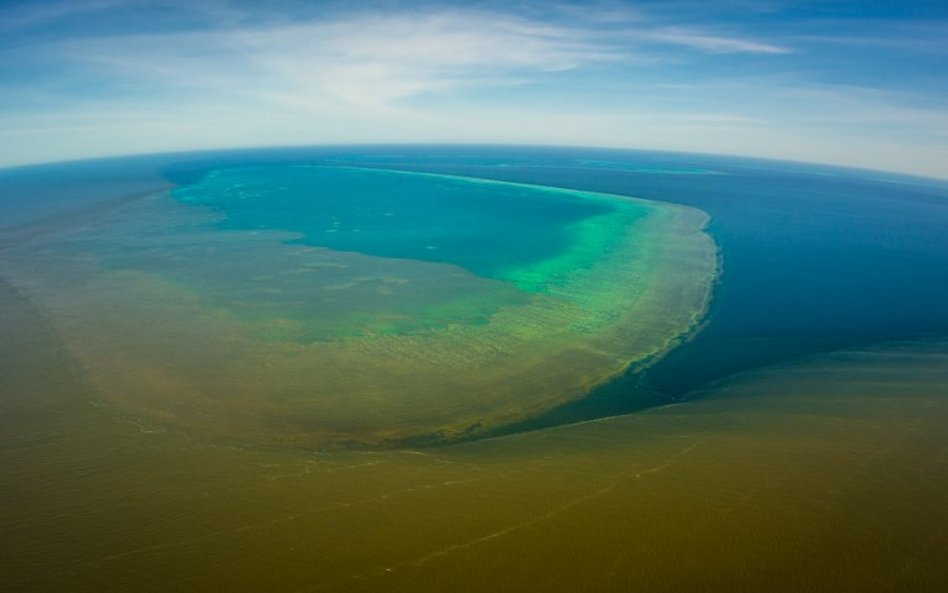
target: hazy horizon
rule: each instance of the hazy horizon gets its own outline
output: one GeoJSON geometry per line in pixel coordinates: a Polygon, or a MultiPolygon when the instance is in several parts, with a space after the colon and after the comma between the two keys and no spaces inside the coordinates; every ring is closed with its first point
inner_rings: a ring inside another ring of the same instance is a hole
{"type": "Polygon", "coordinates": [[[200,0],[183,5],[157,0],[36,1],[0,7],[0,167],[133,154],[250,147],[367,144],[473,144],[574,146],[694,152],[829,164],[948,178],[948,55],[948,8],[941,2],[889,3],[780,1],[654,2],[419,2],[379,1],[366,3],[281,1],[262,8],[244,1],[200,0]]]}

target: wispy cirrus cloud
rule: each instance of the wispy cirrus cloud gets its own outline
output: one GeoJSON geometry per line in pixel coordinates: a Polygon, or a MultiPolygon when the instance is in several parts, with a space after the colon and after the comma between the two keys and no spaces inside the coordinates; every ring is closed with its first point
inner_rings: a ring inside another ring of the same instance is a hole
{"type": "Polygon", "coordinates": [[[528,81],[532,76],[565,71],[624,58],[625,51],[597,38],[585,29],[532,22],[515,16],[462,11],[448,11],[423,15],[362,15],[334,20],[253,28],[149,35],[129,35],[67,41],[48,51],[61,52],[62,58],[106,81],[127,87],[146,86],[242,95],[289,104],[324,108],[329,103],[376,110],[389,109],[400,99],[437,91],[528,81]]]}
{"type": "MultiPolygon", "coordinates": [[[[545,21],[515,13],[451,8],[423,12],[401,11],[388,12],[350,11],[323,18],[289,22],[271,15],[264,25],[248,26],[249,18],[237,18],[217,1],[190,5],[215,25],[203,29],[144,34],[117,32],[104,36],[68,39],[38,49],[38,53],[69,65],[71,76],[81,72],[85,82],[100,82],[101,97],[87,87],[69,99],[73,102],[112,100],[119,94],[193,93],[272,103],[281,108],[306,110],[345,109],[395,111],[402,100],[428,94],[528,84],[551,74],[623,63],[626,67],[660,59],[656,46],[672,46],[701,53],[787,53],[787,47],[716,34],[707,28],[655,27],[640,14],[611,2],[605,10],[584,13],[577,4],[553,5],[546,10],[558,18],[545,21]]],[[[97,0],[92,7],[118,0],[97,0]]],[[[56,80],[57,92],[61,92],[63,80],[56,80]]]]}
{"type": "Polygon", "coordinates": [[[94,0],[76,1],[62,0],[53,2],[34,2],[12,3],[0,8],[0,31],[11,31],[40,26],[51,22],[55,22],[74,15],[99,11],[127,5],[128,0],[94,0]]]}
{"type": "Polygon", "coordinates": [[[761,12],[759,3],[598,0],[594,2],[473,0],[463,4],[441,0],[369,0],[365,2],[280,0],[265,4],[242,0],[38,0],[0,8],[0,102],[0,164],[114,153],[229,146],[350,142],[447,141],[573,143],[712,151],[803,158],[808,151],[821,160],[883,166],[884,145],[897,147],[904,168],[918,171],[943,156],[945,96],[943,22],[833,21],[782,16],[785,4],[777,1],[761,12]],[[872,162],[866,161],[868,143],[879,146],[872,162]]]}
{"type": "Polygon", "coordinates": [[[794,51],[788,47],[780,45],[752,40],[737,36],[728,36],[711,34],[697,29],[677,27],[668,27],[655,30],[648,33],[647,38],[657,42],[688,47],[705,52],[722,54],[731,53],[786,54],[794,51]]]}

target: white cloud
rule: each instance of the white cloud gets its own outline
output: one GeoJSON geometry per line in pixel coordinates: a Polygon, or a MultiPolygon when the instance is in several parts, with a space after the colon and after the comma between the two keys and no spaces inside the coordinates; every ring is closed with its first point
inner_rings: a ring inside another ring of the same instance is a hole
{"type": "Polygon", "coordinates": [[[71,16],[79,14],[105,10],[126,4],[128,0],[86,0],[82,1],[70,0],[61,0],[52,2],[32,2],[12,3],[0,8],[0,31],[12,31],[39,26],[71,16]]]}
{"type": "MultiPolygon", "coordinates": [[[[645,13],[624,12],[621,5],[605,1],[612,11],[585,16],[579,3],[549,7],[556,17],[544,20],[529,11],[509,12],[444,9],[440,11],[349,12],[294,22],[272,15],[248,23],[248,16],[217,0],[195,0],[189,7],[210,24],[191,31],[75,38],[31,47],[27,38],[15,51],[0,49],[0,67],[31,56],[36,65],[57,65],[23,84],[14,76],[0,90],[8,105],[0,111],[0,165],[138,152],[243,146],[391,142],[491,142],[571,144],[689,150],[820,160],[944,175],[946,120],[936,104],[923,108],[913,97],[895,96],[866,89],[820,86],[790,67],[753,75],[704,67],[740,54],[775,57],[778,65],[791,48],[733,34],[713,25],[667,27],[645,13]]],[[[56,18],[54,12],[32,18],[56,18]]]]}
{"type": "Polygon", "coordinates": [[[537,74],[564,71],[619,58],[621,53],[582,29],[539,24],[512,16],[463,11],[452,11],[425,15],[360,16],[341,20],[225,31],[103,38],[68,42],[60,48],[66,58],[83,67],[93,67],[98,75],[115,82],[175,89],[234,96],[250,96],[263,101],[276,101],[283,107],[325,109],[329,103],[369,110],[391,110],[400,99],[443,90],[524,81],[537,74]]]}
{"type": "Polygon", "coordinates": [[[537,73],[569,70],[591,63],[614,59],[614,55],[580,31],[534,24],[514,18],[463,12],[430,15],[419,18],[400,16],[383,18],[373,17],[350,21],[253,32],[240,35],[238,39],[252,49],[253,61],[270,72],[277,73],[290,85],[313,93],[321,89],[351,104],[369,108],[384,108],[401,99],[426,93],[476,85],[490,85],[514,77],[521,79],[537,73]]]}
{"type": "Polygon", "coordinates": [[[791,53],[791,49],[786,47],[733,36],[723,36],[711,34],[699,30],[676,27],[660,29],[647,33],[646,38],[659,42],[688,47],[710,53],[749,53],[772,54],[784,54],[791,53]]]}
{"type": "MultiPolygon", "coordinates": [[[[583,13],[579,4],[552,4],[548,10],[571,18],[543,22],[510,13],[455,9],[437,11],[349,12],[330,18],[283,24],[236,27],[233,22],[245,22],[247,18],[220,17],[220,2],[203,0],[188,6],[219,25],[195,31],[142,35],[113,34],[107,37],[71,39],[36,50],[66,62],[72,73],[86,73],[83,86],[102,89],[100,93],[84,91],[64,99],[102,106],[123,100],[158,105],[164,100],[188,101],[193,95],[240,105],[307,113],[370,112],[405,113],[405,99],[431,94],[527,84],[555,74],[600,65],[623,63],[627,67],[656,60],[644,55],[651,43],[669,44],[711,53],[780,53],[788,50],[777,46],[730,37],[717,36],[697,29],[671,28],[650,29],[641,15],[609,1],[602,10],[583,13]],[[604,16],[617,27],[601,28],[604,16]]],[[[119,0],[93,0],[96,5],[119,0]]],[[[50,89],[62,93],[61,82],[50,89]]]]}

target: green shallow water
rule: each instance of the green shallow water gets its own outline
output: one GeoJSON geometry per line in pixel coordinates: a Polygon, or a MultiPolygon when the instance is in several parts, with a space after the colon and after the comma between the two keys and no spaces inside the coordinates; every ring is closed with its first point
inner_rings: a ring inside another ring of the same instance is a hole
{"type": "Polygon", "coordinates": [[[35,238],[10,251],[2,262],[4,273],[47,314],[107,401],[156,425],[182,427],[198,438],[329,448],[432,443],[478,436],[581,396],[635,363],[660,355],[689,331],[703,316],[717,269],[715,245],[702,230],[708,218],[698,210],[602,194],[447,176],[339,167],[272,166],[215,170],[195,184],[127,203],[94,221],[35,238]]]}
{"type": "Polygon", "coordinates": [[[590,193],[441,175],[357,168],[295,165],[213,170],[198,183],[175,190],[174,196],[185,203],[213,207],[227,216],[216,226],[225,230],[282,230],[301,234],[298,243],[375,256],[446,263],[460,266],[479,276],[514,281],[521,288],[539,292],[569,268],[588,267],[620,242],[626,226],[650,210],[642,203],[607,198],[590,193]],[[591,232],[588,226],[590,219],[596,221],[591,232]]]}

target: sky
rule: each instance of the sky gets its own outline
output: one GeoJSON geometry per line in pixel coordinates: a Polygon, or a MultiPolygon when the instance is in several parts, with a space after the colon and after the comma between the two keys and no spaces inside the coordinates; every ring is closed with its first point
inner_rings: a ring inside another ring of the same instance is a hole
{"type": "Polygon", "coordinates": [[[800,1],[788,0],[417,1],[63,0],[0,0],[0,167],[92,157],[211,148],[376,143],[477,143],[620,147],[738,155],[846,165],[948,178],[948,1],[800,1]]]}

